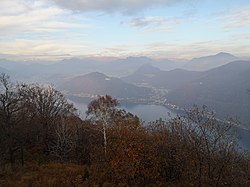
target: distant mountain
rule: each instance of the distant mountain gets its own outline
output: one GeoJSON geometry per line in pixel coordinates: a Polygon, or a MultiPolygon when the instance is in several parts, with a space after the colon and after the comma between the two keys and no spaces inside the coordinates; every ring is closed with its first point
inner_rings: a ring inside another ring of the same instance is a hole
{"type": "Polygon", "coordinates": [[[155,67],[150,64],[145,64],[138,68],[135,72],[128,76],[121,78],[125,81],[129,83],[138,84],[143,84],[150,85],[151,78],[152,80],[156,75],[160,73],[161,71],[160,69],[155,67]]]}
{"type": "Polygon", "coordinates": [[[9,71],[7,69],[0,67],[0,73],[3,73],[8,74],[9,71]]]}
{"type": "Polygon", "coordinates": [[[12,80],[18,80],[20,77],[21,73],[16,71],[15,69],[17,68],[17,70],[20,66],[21,68],[23,64],[18,63],[4,59],[0,59],[0,73],[4,73],[11,77],[12,80]]]}
{"type": "Polygon", "coordinates": [[[126,76],[130,74],[143,65],[150,63],[157,67],[159,67],[165,69],[172,69],[178,67],[182,65],[182,63],[177,63],[167,60],[156,60],[146,57],[141,56],[143,57],[129,57],[122,59],[115,59],[105,60],[92,58],[76,59],[78,58],[67,59],[60,61],[49,66],[47,72],[53,73],[56,74],[70,74],[70,75],[87,73],[96,71],[101,72],[107,74],[111,76],[119,77],[126,76]]]}
{"type": "Polygon", "coordinates": [[[0,66],[4,67],[3,68],[8,70],[8,72],[7,74],[11,76],[12,79],[15,79],[21,81],[32,81],[30,80],[37,81],[38,79],[38,77],[47,77],[47,70],[50,68],[45,68],[48,66],[41,64],[37,63],[31,64],[27,64],[23,62],[20,62],[12,61],[4,59],[0,59],[0,66]]]}
{"type": "Polygon", "coordinates": [[[152,59],[145,57],[129,57],[122,59],[118,59],[105,65],[103,68],[102,66],[103,72],[110,74],[110,71],[112,76],[123,76],[131,74],[133,72],[139,67],[143,65],[148,63],[152,63],[153,61],[152,59]]]}
{"type": "Polygon", "coordinates": [[[142,75],[151,74],[156,74],[160,72],[161,72],[160,68],[156,67],[151,64],[148,63],[148,64],[143,65],[139,68],[137,70],[134,74],[142,75]]]}
{"type": "Polygon", "coordinates": [[[12,61],[5,59],[0,59],[0,66],[3,68],[10,70],[13,69],[11,70],[17,69],[23,66],[23,63],[19,63],[14,61],[12,61]]]}
{"type": "Polygon", "coordinates": [[[95,68],[95,67],[99,67],[97,59],[96,61],[88,58],[84,59],[80,59],[74,58],[72,59],[67,59],[52,63],[48,64],[43,64],[43,61],[38,62],[34,63],[31,62],[29,63],[18,62],[5,60],[5,59],[0,60],[0,66],[9,70],[15,73],[15,75],[18,79],[23,81],[27,81],[31,80],[37,82],[49,82],[56,83],[61,81],[58,79],[54,80],[53,78],[58,77],[72,76],[74,75],[86,73],[97,70],[95,68]]]}
{"type": "Polygon", "coordinates": [[[106,63],[105,66],[102,66],[101,71],[113,76],[116,76],[121,77],[130,75],[143,65],[150,64],[154,65],[154,66],[164,70],[168,70],[180,67],[184,64],[180,62],[176,62],[165,59],[161,60],[157,60],[142,56],[140,57],[129,57],[122,59],[118,59],[109,63],[106,63]]]}
{"type": "Polygon", "coordinates": [[[171,90],[176,88],[197,78],[201,75],[201,72],[197,72],[184,70],[180,69],[176,69],[169,71],[162,71],[158,68],[155,67],[150,64],[146,64],[146,65],[141,66],[138,70],[129,76],[122,78],[124,81],[138,85],[143,85],[158,88],[163,88],[171,90]]]}
{"type": "Polygon", "coordinates": [[[68,80],[59,86],[59,89],[65,91],[70,94],[82,94],[99,95],[103,95],[107,94],[117,98],[144,98],[149,96],[150,94],[150,90],[146,88],[141,88],[131,84],[127,83],[126,83],[120,79],[119,78],[109,77],[104,74],[96,72],[85,75],[75,77],[68,80]]]}
{"type": "Polygon", "coordinates": [[[75,58],[71,58],[73,59],[65,59],[55,63],[49,66],[50,70],[50,73],[57,74],[66,74],[70,75],[87,73],[95,71],[97,67],[100,67],[101,63],[100,61],[94,59],[88,58],[81,59],[75,58]]]}
{"type": "Polygon", "coordinates": [[[148,63],[155,64],[153,65],[163,69],[171,69],[182,66],[182,62],[174,62],[167,60],[156,60],[146,57],[128,57],[123,59],[111,58],[81,58],[83,59],[76,58],[66,59],[51,63],[41,61],[37,62],[17,62],[4,59],[0,59],[0,65],[1,67],[16,73],[20,79],[25,81],[30,79],[39,80],[45,80],[52,76],[56,75],[63,76],[72,76],[86,74],[86,73],[98,71],[107,74],[111,76],[120,77],[129,75],[141,66],[148,63]]]}
{"type": "Polygon", "coordinates": [[[37,62],[17,62],[4,59],[0,59],[0,66],[15,73],[20,79],[24,76],[24,80],[35,79],[35,80],[44,79],[54,75],[69,76],[85,74],[91,72],[98,71],[107,74],[111,76],[120,77],[127,76],[131,74],[137,70],[137,69],[146,64],[152,64],[153,66],[161,69],[167,71],[183,67],[188,70],[205,70],[216,67],[235,60],[239,58],[234,56],[227,53],[219,53],[219,54],[211,56],[196,58],[192,60],[187,63],[178,61],[174,61],[166,59],[158,60],[149,58],[144,56],[138,57],[129,57],[121,59],[111,58],[84,58],[80,59],[76,58],[66,59],[52,63],[45,62],[41,61],[37,62]]]}
{"type": "Polygon", "coordinates": [[[250,61],[235,61],[219,67],[205,72],[199,78],[177,88],[168,94],[167,98],[169,102],[185,107],[190,107],[194,104],[201,105],[206,105],[210,108],[215,110],[221,117],[231,116],[232,117],[239,117],[241,121],[245,123],[249,123],[250,119],[250,94],[247,93],[247,91],[250,87],[250,61]]]}
{"type": "Polygon", "coordinates": [[[234,56],[234,55],[227,53],[221,52],[215,55],[208,56],[197,58],[195,58],[188,62],[183,68],[188,70],[199,71],[204,71],[221,66],[233,61],[239,60],[239,58],[234,56]]]}
{"type": "Polygon", "coordinates": [[[97,71],[100,72],[107,74],[111,76],[115,76],[119,77],[123,75],[128,75],[131,71],[135,71],[137,68],[143,64],[150,62],[154,62],[155,61],[151,59],[146,57],[127,57],[129,58],[121,59],[110,59],[110,61],[106,59],[105,60],[93,58],[85,58],[81,59],[75,58],[69,59],[65,59],[55,63],[48,66],[46,72],[51,74],[72,75],[77,75],[84,74],[97,71]]]}

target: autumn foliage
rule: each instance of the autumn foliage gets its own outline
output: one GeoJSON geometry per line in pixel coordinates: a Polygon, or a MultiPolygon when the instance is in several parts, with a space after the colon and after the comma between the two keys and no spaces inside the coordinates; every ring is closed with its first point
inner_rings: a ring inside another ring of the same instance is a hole
{"type": "Polygon", "coordinates": [[[214,114],[205,107],[200,109],[196,107],[190,110],[183,116],[178,116],[168,121],[159,120],[143,125],[136,116],[119,108],[117,101],[110,96],[100,96],[89,104],[86,121],[79,118],[73,106],[66,100],[62,94],[51,87],[46,87],[39,85],[14,85],[10,83],[8,77],[1,75],[0,110],[0,186],[95,186],[222,186],[249,186],[250,166],[249,153],[239,148],[234,130],[235,122],[231,120],[219,121],[214,114]]]}

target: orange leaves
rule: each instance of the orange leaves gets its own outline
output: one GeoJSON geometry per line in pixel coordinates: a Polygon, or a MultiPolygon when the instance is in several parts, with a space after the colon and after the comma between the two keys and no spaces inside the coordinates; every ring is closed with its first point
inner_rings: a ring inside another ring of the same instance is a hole
{"type": "Polygon", "coordinates": [[[114,157],[111,161],[112,168],[115,170],[118,169],[118,168],[120,164],[118,163],[120,163],[120,159],[119,156],[115,156],[117,157],[114,157]]]}
{"type": "Polygon", "coordinates": [[[29,186],[53,186],[57,187],[62,186],[80,186],[83,182],[80,176],[82,175],[83,167],[78,165],[70,164],[64,165],[66,164],[55,163],[51,163],[47,165],[43,165],[39,167],[38,166],[35,168],[30,166],[26,168],[23,168],[18,171],[15,172],[15,175],[6,177],[7,178],[1,178],[0,182],[0,186],[8,186],[12,187],[18,186],[22,187],[29,186]]]}
{"type": "Polygon", "coordinates": [[[157,157],[155,150],[154,142],[151,136],[149,136],[145,129],[141,126],[136,127],[132,124],[128,125],[124,125],[120,124],[121,125],[109,129],[110,138],[109,139],[109,149],[112,150],[111,154],[109,155],[112,169],[116,177],[125,182],[133,180],[151,180],[159,176],[158,170],[158,166],[157,157]]]}

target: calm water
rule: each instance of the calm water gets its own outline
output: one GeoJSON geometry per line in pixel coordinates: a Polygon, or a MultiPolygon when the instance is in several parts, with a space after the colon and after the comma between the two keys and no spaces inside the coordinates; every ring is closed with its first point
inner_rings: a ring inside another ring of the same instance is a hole
{"type": "MultiPolygon", "coordinates": [[[[161,117],[163,120],[167,120],[170,118],[169,115],[170,113],[170,116],[174,117],[177,115],[176,111],[167,108],[163,106],[157,105],[134,104],[133,104],[122,103],[120,107],[138,116],[142,121],[146,123],[152,121],[157,120],[161,117]]],[[[241,128],[237,128],[237,130],[239,134],[239,145],[243,148],[249,150],[250,150],[250,131],[241,128]]],[[[82,118],[85,118],[85,112],[87,108],[88,103],[81,102],[74,102],[75,107],[79,109],[80,114],[82,118]]]]}
{"type": "Polygon", "coordinates": [[[137,115],[142,121],[147,122],[148,122],[160,119],[161,117],[163,120],[167,120],[171,118],[169,117],[175,117],[176,115],[176,113],[172,110],[160,105],[152,105],[138,104],[130,105],[132,104],[126,105],[126,104],[121,106],[128,111],[135,115],[137,115]]]}
{"type": "MultiPolygon", "coordinates": [[[[159,105],[155,105],[137,104],[128,104],[124,103],[122,104],[121,104],[120,108],[124,109],[129,112],[130,112],[135,115],[136,115],[144,122],[148,122],[156,120],[160,118],[162,118],[163,120],[167,120],[171,117],[169,116],[173,117],[176,116],[176,112],[163,106],[159,105]]],[[[77,102],[79,103],[74,102],[75,107],[79,110],[81,117],[84,118],[86,117],[85,112],[87,109],[87,107],[88,103],[84,103],[84,102],[81,103],[77,102]]]]}

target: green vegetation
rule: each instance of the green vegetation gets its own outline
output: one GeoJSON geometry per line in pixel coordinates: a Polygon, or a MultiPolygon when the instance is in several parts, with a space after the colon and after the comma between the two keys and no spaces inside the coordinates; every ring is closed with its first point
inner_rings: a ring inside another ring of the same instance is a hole
{"type": "Polygon", "coordinates": [[[0,77],[0,186],[95,186],[249,186],[250,166],[250,158],[248,153],[239,149],[233,131],[234,122],[230,119],[224,122],[216,120],[216,116],[205,107],[201,109],[195,107],[184,116],[178,116],[168,121],[158,120],[146,126],[140,123],[138,118],[132,114],[118,108],[118,101],[109,96],[100,96],[89,104],[87,113],[88,117],[85,121],[79,118],[73,105],[69,104],[63,95],[52,87],[39,85],[15,84],[11,83],[8,76],[3,73],[0,77]]]}

